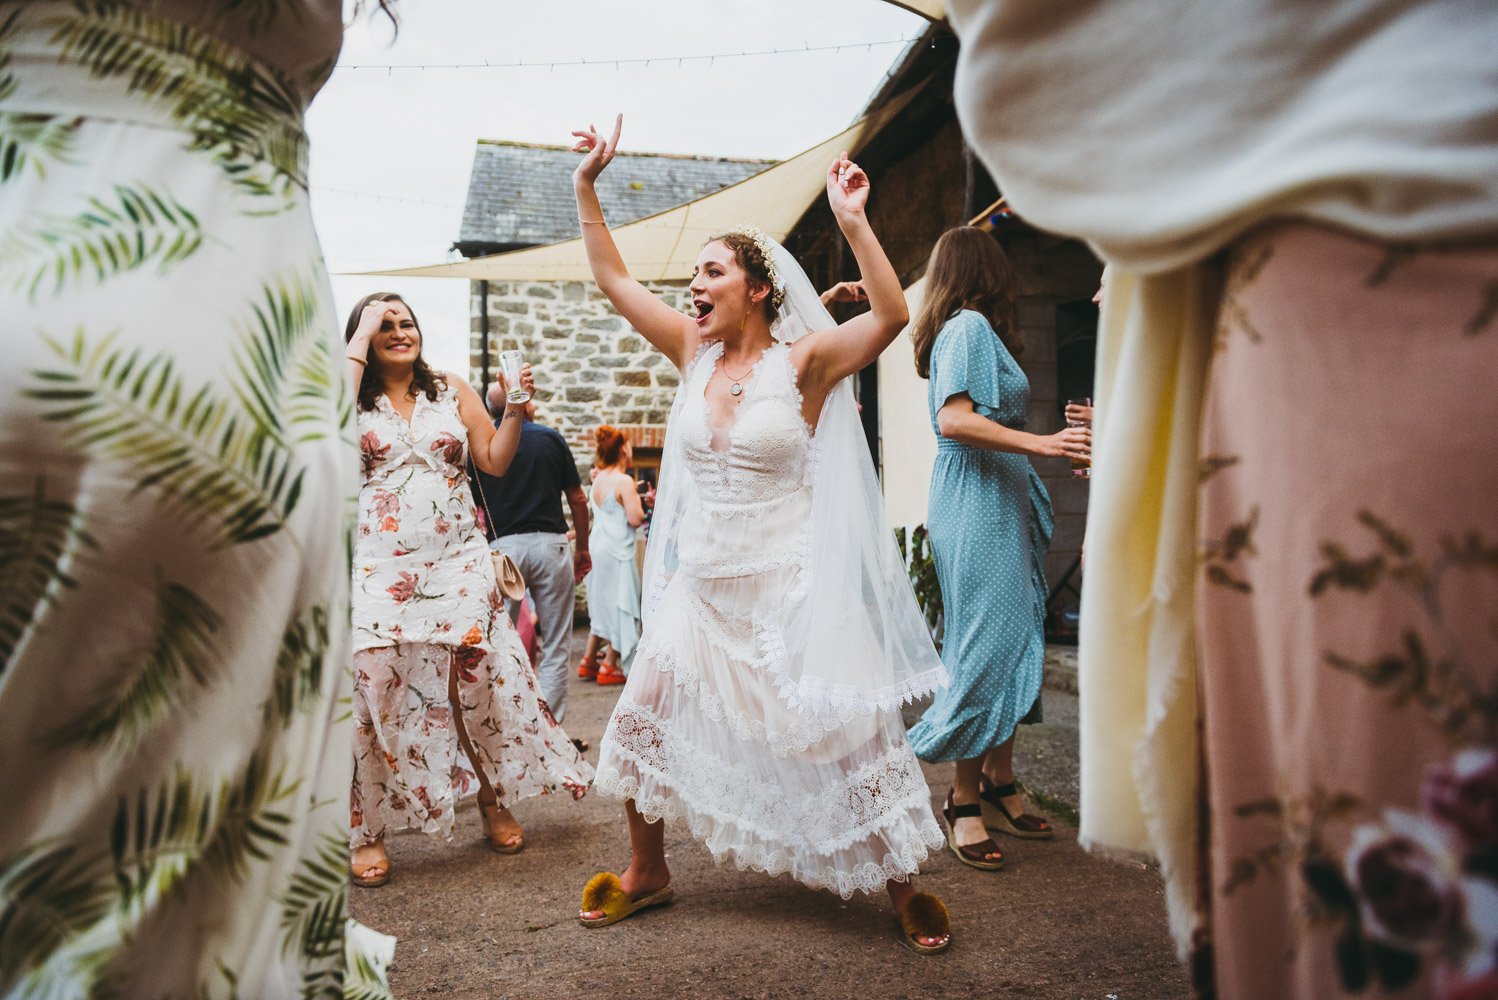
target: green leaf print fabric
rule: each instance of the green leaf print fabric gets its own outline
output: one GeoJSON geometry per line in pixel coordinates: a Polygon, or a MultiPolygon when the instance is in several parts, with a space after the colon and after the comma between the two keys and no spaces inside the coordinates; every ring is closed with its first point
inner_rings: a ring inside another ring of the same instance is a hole
{"type": "Polygon", "coordinates": [[[329,72],[340,42],[340,6],[315,0],[209,4],[84,1],[0,6],[0,345],[0,700],[0,997],[322,997],[383,995],[389,940],[346,923],[346,803],[350,778],[348,556],[356,481],[351,395],[338,367],[337,322],[306,199],[303,109],[329,72]]]}

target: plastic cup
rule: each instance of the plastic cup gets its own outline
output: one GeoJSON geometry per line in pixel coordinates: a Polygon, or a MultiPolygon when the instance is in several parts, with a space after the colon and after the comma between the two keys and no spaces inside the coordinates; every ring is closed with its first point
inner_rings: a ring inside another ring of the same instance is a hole
{"type": "Polygon", "coordinates": [[[531,394],[521,387],[520,378],[523,361],[522,353],[517,350],[507,350],[499,353],[499,365],[508,386],[506,400],[507,404],[519,404],[527,402],[531,399],[531,394]]]}

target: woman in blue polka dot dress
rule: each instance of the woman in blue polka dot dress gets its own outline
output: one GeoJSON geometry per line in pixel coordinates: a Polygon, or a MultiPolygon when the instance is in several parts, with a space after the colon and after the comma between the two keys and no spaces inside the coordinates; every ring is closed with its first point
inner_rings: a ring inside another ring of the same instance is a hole
{"type": "Polygon", "coordinates": [[[988,829],[1027,839],[1049,839],[1053,834],[1047,821],[1027,813],[1013,783],[1012,752],[1015,727],[1039,696],[1044,656],[1043,620],[1046,591],[1043,563],[1053,529],[1050,499],[1027,456],[1089,456],[1090,430],[1073,427],[1045,437],[1022,431],[1029,403],[1029,382],[1013,356],[1022,350],[1013,323],[1012,271],[1006,256],[990,234],[970,226],[946,232],[935,246],[927,271],[924,305],[913,329],[918,374],[929,379],[928,400],[938,447],[929,495],[928,532],[943,597],[945,632],[942,658],[952,678],[909,735],[918,756],[930,762],[956,761],[955,780],[943,810],[950,848],[964,864],[983,870],[1001,869],[1004,860],[988,829]]]}

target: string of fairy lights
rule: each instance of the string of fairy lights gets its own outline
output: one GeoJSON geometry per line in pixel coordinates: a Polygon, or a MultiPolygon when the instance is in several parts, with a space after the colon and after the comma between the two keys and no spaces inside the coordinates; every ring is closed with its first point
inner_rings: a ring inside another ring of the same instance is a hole
{"type": "Polygon", "coordinates": [[[909,44],[910,40],[903,35],[896,39],[812,45],[808,42],[799,47],[647,56],[601,57],[543,61],[533,60],[493,61],[454,63],[362,63],[338,64],[336,72],[382,72],[392,76],[395,72],[537,69],[553,70],[578,67],[623,69],[627,67],[652,68],[679,68],[690,64],[705,63],[712,66],[721,60],[793,55],[869,52],[876,48],[909,44]]]}

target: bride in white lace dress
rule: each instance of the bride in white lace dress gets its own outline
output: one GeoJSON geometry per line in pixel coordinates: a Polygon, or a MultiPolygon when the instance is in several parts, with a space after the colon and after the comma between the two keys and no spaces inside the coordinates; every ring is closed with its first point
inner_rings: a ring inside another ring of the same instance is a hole
{"type": "Polygon", "coordinates": [[[604,926],[672,897],[663,849],[664,817],[683,818],[716,858],[850,896],[886,888],[901,919],[903,942],[919,951],[939,951],[951,941],[945,907],[909,882],[930,849],[943,843],[920,767],[907,741],[898,706],[946,682],[887,528],[848,378],[878,357],[908,320],[901,284],[863,215],[869,189],[865,173],[841,155],[828,170],[828,201],[857,259],[871,309],[837,326],[789,253],[755,229],[737,229],[709,241],[700,252],[691,289],[696,318],[674,311],[631,277],[605,224],[593,183],[615,154],[620,128],[609,138],[580,131],[575,187],[585,243],[596,282],[620,312],[682,371],[682,382],[670,419],[646,563],[643,630],[634,665],[602,741],[595,788],[625,799],[632,844],[631,864],[620,877],[606,872],[588,883],[579,917],[584,926],[604,926]]]}

